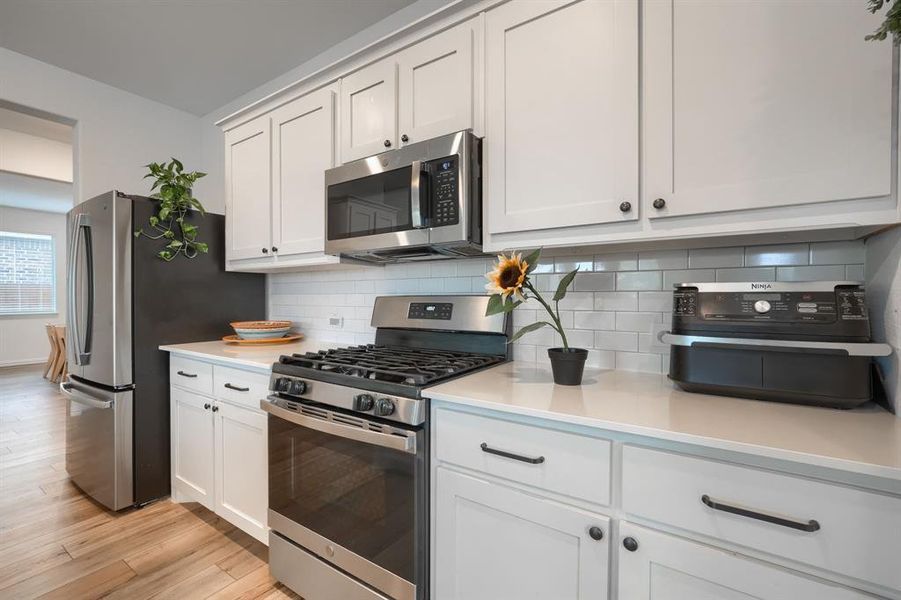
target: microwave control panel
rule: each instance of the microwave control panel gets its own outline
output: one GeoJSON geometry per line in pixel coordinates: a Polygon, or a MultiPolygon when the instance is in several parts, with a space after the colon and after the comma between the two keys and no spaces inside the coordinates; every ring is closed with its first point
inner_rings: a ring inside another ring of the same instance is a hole
{"type": "Polygon", "coordinates": [[[452,156],[428,162],[428,170],[432,178],[431,185],[431,205],[430,224],[433,227],[459,224],[459,180],[458,157],[452,156]]]}

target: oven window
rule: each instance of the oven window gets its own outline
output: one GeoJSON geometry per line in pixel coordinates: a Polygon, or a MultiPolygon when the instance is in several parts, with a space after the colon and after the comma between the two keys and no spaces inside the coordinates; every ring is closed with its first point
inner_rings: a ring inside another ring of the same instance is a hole
{"type": "Polygon", "coordinates": [[[405,579],[415,583],[415,455],[364,443],[312,430],[275,417],[269,417],[269,500],[271,509],[405,579]]]}
{"type": "Polygon", "coordinates": [[[328,239],[333,240],[400,231],[411,229],[411,201],[410,197],[411,167],[399,169],[329,186],[328,191],[327,221],[328,239]]]}

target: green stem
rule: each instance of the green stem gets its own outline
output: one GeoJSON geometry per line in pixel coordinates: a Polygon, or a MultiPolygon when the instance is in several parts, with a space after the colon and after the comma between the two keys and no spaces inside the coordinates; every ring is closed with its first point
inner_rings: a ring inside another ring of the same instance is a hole
{"type": "Polygon", "coordinates": [[[541,296],[537,290],[532,286],[530,282],[525,282],[524,286],[532,292],[537,300],[541,303],[556,324],[551,326],[561,335],[563,344],[565,349],[569,350],[568,342],[559,317],[559,307],[558,305],[556,314],[541,296]]]}

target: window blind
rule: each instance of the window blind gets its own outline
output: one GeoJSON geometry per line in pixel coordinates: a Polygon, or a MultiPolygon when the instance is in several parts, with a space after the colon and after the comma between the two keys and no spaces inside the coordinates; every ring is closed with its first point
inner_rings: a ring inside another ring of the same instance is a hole
{"type": "Polygon", "coordinates": [[[56,279],[54,241],[53,236],[0,231],[0,315],[56,313],[56,279]]]}

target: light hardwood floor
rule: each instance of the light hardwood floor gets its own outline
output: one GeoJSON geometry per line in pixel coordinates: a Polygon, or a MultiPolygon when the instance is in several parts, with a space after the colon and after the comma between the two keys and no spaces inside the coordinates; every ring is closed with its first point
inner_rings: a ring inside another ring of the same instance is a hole
{"type": "Polygon", "coordinates": [[[127,599],[280,599],[300,597],[272,579],[268,568],[266,547],[198,504],[178,505],[166,499],[141,508],[111,513],[88,498],[68,481],[65,469],[65,426],[66,404],[54,385],[41,378],[41,367],[0,368],[0,599],[54,598],[72,600],[96,598],[127,599]]]}

